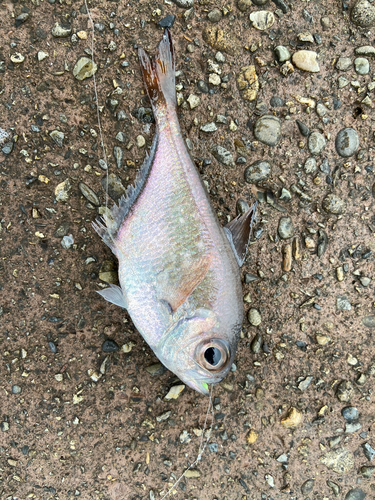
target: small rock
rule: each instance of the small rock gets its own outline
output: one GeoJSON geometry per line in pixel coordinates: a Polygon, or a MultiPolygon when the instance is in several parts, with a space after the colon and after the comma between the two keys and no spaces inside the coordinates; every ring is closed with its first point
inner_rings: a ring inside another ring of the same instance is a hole
{"type": "Polygon", "coordinates": [[[373,316],[367,316],[363,318],[362,319],[362,324],[368,328],[370,328],[374,329],[375,327],[375,315],[373,316]]]}
{"type": "Polygon", "coordinates": [[[253,444],[257,441],[258,437],[258,433],[255,430],[251,429],[247,435],[246,438],[247,443],[249,444],[253,444]]]}
{"type": "MultiPolygon", "coordinates": [[[[253,4],[252,0],[238,0],[237,5],[238,9],[242,12],[244,12],[250,8],[253,4]]],[[[265,0],[267,1],[269,0],[265,0]]]]}
{"type": "Polygon", "coordinates": [[[356,73],[360,75],[367,75],[370,71],[370,67],[368,59],[367,59],[363,57],[359,57],[354,60],[354,65],[356,73]]]}
{"type": "Polygon", "coordinates": [[[296,120],[297,125],[301,134],[305,137],[308,137],[310,133],[310,129],[302,122],[300,120],[296,120]]]}
{"type": "Polygon", "coordinates": [[[275,20],[274,14],[272,12],[268,11],[256,11],[251,13],[249,17],[253,27],[257,29],[262,31],[270,28],[274,24],[275,20]]]}
{"type": "Polygon", "coordinates": [[[351,423],[347,423],[345,427],[345,432],[349,434],[350,433],[354,433],[361,429],[362,425],[358,422],[355,422],[351,423]]]}
{"type": "Polygon", "coordinates": [[[265,474],[265,479],[269,487],[273,488],[275,487],[274,480],[273,476],[269,474],[265,474]]]}
{"type": "Polygon", "coordinates": [[[254,326],[258,326],[260,325],[262,320],[261,317],[260,312],[256,309],[255,308],[251,308],[248,313],[248,319],[251,325],[254,326]]]}
{"type": "Polygon", "coordinates": [[[81,182],[79,184],[79,188],[82,194],[91,204],[95,206],[99,206],[101,204],[100,203],[99,199],[94,191],[88,186],[85,183],[81,182]]]}
{"type": "Polygon", "coordinates": [[[292,267],[292,245],[288,244],[284,246],[283,251],[283,269],[286,273],[287,272],[291,271],[292,267]]]}
{"type": "Polygon", "coordinates": [[[97,72],[97,65],[92,60],[87,57],[81,57],[76,63],[73,69],[73,75],[77,80],[81,81],[91,77],[97,72]]]}
{"type": "Polygon", "coordinates": [[[0,430],[3,432],[8,432],[10,427],[8,422],[6,421],[2,421],[0,424],[0,430]]]}
{"type": "Polygon", "coordinates": [[[269,162],[265,160],[258,160],[251,165],[246,168],[244,173],[245,181],[251,184],[255,183],[256,184],[268,178],[271,172],[271,166],[269,162]]]}
{"type": "Polygon", "coordinates": [[[12,386],[12,393],[15,394],[20,394],[22,392],[22,388],[18,385],[16,385],[16,384],[12,386]]]}
{"type": "Polygon", "coordinates": [[[67,37],[71,34],[72,30],[70,26],[68,25],[64,26],[59,24],[60,23],[56,23],[54,27],[52,28],[51,32],[54,37],[60,38],[67,37]]]}
{"type": "Polygon", "coordinates": [[[207,93],[209,92],[209,88],[207,84],[207,83],[202,80],[199,80],[197,83],[197,87],[199,91],[203,93],[207,93]]]}
{"type": "Polygon", "coordinates": [[[372,27],[375,23],[375,6],[367,0],[358,0],[354,6],[351,12],[351,20],[356,24],[364,28],[372,27]]]}
{"type": "Polygon", "coordinates": [[[60,183],[55,187],[55,192],[54,190],[56,201],[61,202],[65,202],[68,200],[69,196],[69,190],[70,192],[72,186],[70,181],[71,180],[67,179],[66,180],[60,183]]]}
{"type": "Polygon", "coordinates": [[[18,27],[25,22],[29,18],[29,14],[25,12],[23,13],[22,13],[15,18],[15,26],[18,27]]]}
{"type": "Polygon", "coordinates": [[[313,379],[313,377],[312,376],[308,376],[298,384],[298,389],[302,391],[304,391],[308,388],[311,383],[313,379]]]}
{"type": "Polygon", "coordinates": [[[360,282],[362,285],[362,286],[366,287],[371,283],[371,279],[367,277],[364,277],[364,276],[360,278],[360,282]]]}
{"type": "Polygon", "coordinates": [[[245,100],[251,101],[255,100],[258,94],[259,88],[259,84],[258,77],[255,70],[255,66],[250,65],[248,66],[241,67],[241,70],[237,77],[237,82],[238,88],[241,94],[241,97],[245,100]]]}
{"type": "Polygon", "coordinates": [[[52,130],[49,135],[52,139],[59,147],[63,147],[63,142],[65,137],[64,133],[58,130],[52,130]]]}
{"type": "Polygon", "coordinates": [[[353,469],[354,465],[354,456],[352,452],[346,449],[342,448],[338,448],[329,452],[322,456],[319,460],[329,469],[335,472],[340,474],[344,474],[348,472],[353,469]]]}
{"type": "Polygon", "coordinates": [[[226,53],[230,55],[234,55],[239,49],[239,46],[237,42],[232,33],[222,30],[218,25],[210,26],[212,25],[206,27],[203,31],[202,35],[205,42],[216,50],[226,53]]]}
{"type": "Polygon", "coordinates": [[[62,248],[66,249],[66,250],[72,247],[74,243],[74,239],[72,234],[68,235],[67,235],[62,238],[61,243],[62,248]]]}
{"type": "Polygon", "coordinates": [[[209,76],[209,83],[215,86],[216,86],[220,85],[221,81],[221,79],[219,75],[215,73],[211,73],[209,76]]]}
{"type": "Polygon", "coordinates": [[[281,423],[284,427],[293,429],[297,427],[302,423],[303,417],[302,413],[294,407],[291,407],[288,412],[287,416],[285,418],[281,419],[281,423]]]}
{"type": "Polygon", "coordinates": [[[307,159],[304,164],[304,169],[307,174],[310,174],[315,172],[317,168],[317,163],[315,158],[313,157],[311,157],[307,159]]]}
{"type": "Polygon", "coordinates": [[[232,154],[222,146],[216,145],[211,150],[211,152],[216,159],[220,163],[226,166],[234,166],[234,162],[232,154]]]}
{"type": "Polygon", "coordinates": [[[360,469],[360,473],[361,473],[363,477],[367,478],[371,478],[375,471],[375,466],[362,466],[360,469]]]}
{"type": "Polygon", "coordinates": [[[208,122],[210,123],[203,124],[200,128],[200,130],[206,133],[211,133],[217,131],[217,127],[215,123],[213,122],[208,122]]]}
{"type": "Polygon", "coordinates": [[[336,137],[335,144],[336,150],[339,155],[343,157],[350,157],[354,155],[357,151],[359,147],[359,140],[358,133],[352,128],[345,128],[340,130],[336,137]]]}
{"type": "Polygon", "coordinates": [[[102,352],[107,353],[111,353],[116,352],[119,350],[119,346],[114,340],[108,339],[104,341],[104,342],[102,345],[102,352]]]}
{"type": "Polygon", "coordinates": [[[325,211],[332,214],[339,215],[345,213],[346,209],[346,202],[340,198],[336,195],[332,194],[326,195],[322,202],[322,206],[325,211]]]}
{"type": "Polygon", "coordinates": [[[113,154],[116,161],[116,165],[118,169],[121,169],[123,160],[123,150],[122,148],[118,146],[114,146],[113,150],[113,154]]]}
{"type": "Polygon", "coordinates": [[[357,420],[359,417],[359,413],[357,408],[349,406],[342,409],[341,413],[345,420],[349,421],[347,422],[352,422],[357,420]]]}
{"type": "Polygon", "coordinates": [[[194,0],[171,0],[179,7],[185,9],[190,9],[194,4],[194,0]]]}
{"type": "Polygon", "coordinates": [[[113,173],[112,173],[107,176],[104,176],[101,182],[101,184],[104,190],[110,197],[112,199],[117,202],[121,196],[125,194],[126,190],[122,183],[121,179],[113,173]],[[108,178],[108,183],[106,182],[108,178]]]}
{"type": "Polygon", "coordinates": [[[40,62],[47,58],[48,56],[49,58],[49,54],[48,53],[41,50],[39,52],[38,50],[37,57],[38,61],[40,62]]]}
{"type": "Polygon", "coordinates": [[[145,139],[142,135],[138,135],[136,138],[136,144],[138,148],[140,148],[144,147],[146,143],[145,139]]]}
{"type": "Polygon", "coordinates": [[[326,140],[324,136],[319,132],[316,131],[311,133],[308,139],[308,148],[311,154],[317,155],[321,153],[325,147],[326,145],[326,140]]]}
{"type": "Polygon", "coordinates": [[[272,115],[264,115],[257,120],[254,126],[253,132],[256,139],[265,144],[271,146],[275,146],[279,141],[281,137],[281,124],[280,119],[272,115]]]}
{"type": "Polygon", "coordinates": [[[290,217],[281,217],[279,220],[278,229],[278,233],[280,237],[280,238],[285,239],[291,238],[294,234],[294,228],[292,220],[290,217]]]}
{"type": "Polygon", "coordinates": [[[262,346],[263,341],[262,336],[261,334],[257,333],[251,343],[250,346],[251,349],[254,354],[258,354],[259,353],[262,346]]]}
{"type": "Polygon", "coordinates": [[[282,63],[290,59],[291,57],[291,55],[289,51],[286,47],[282,46],[276,46],[274,50],[277,60],[280,63],[282,63]]]}
{"type": "Polygon", "coordinates": [[[15,53],[10,56],[11,61],[15,64],[21,64],[23,61],[24,63],[25,57],[20,53],[15,53]]]}
{"type": "Polygon", "coordinates": [[[364,443],[362,446],[365,457],[370,461],[372,461],[374,459],[375,455],[375,451],[371,446],[369,443],[364,443]]]}
{"type": "Polygon", "coordinates": [[[165,373],[166,369],[162,363],[158,362],[148,366],[147,368],[146,366],[146,370],[150,375],[155,376],[159,376],[165,373]]]}
{"type": "Polygon", "coordinates": [[[190,109],[193,109],[197,107],[200,103],[200,97],[197,96],[191,93],[187,99],[188,104],[189,102],[190,109]]]}
{"type": "Polygon", "coordinates": [[[281,97],[277,96],[272,96],[270,100],[270,105],[273,107],[283,107],[285,104],[284,100],[281,97]]]}
{"type": "Polygon", "coordinates": [[[353,64],[351,58],[347,57],[339,57],[336,63],[336,69],[340,70],[341,71],[347,71],[351,68],[353,64]]]}
{"type": "Polygon", "coordinates": [[[307,72],[311,72],[315,73],[320,71],[319,65],[317,61],[317,53],[313,51],[305,50],[301,50],[294,53],[292,57],[292,62],[297,68],[307,72]]]}
{"type": "Polygon", "coordinates": [[[221,19],[223,15],[221,11],[217,8],[215,8],[209,12],[207,16],[210,22],[214,23],[218,23],[221,19]]]}
{"type": "Polygon", "coordinates": [[[172,28],[174,24],[176,16],[169,14],[166,16],[158,22],[158,25],[163,28],[172,28]]]}
{"type": "Polygon", "coordinates": [[[340,402],[349,402],[352,397],[354,393],[354,390],[352,385],[350,381],[343,380],[338,386],[336,391],[336,395],[340,402]]]}
{"type": "Polygon", "coordinates": [[[185,389],[185,385],[181,384],[180,385],[172,386],[169,390],[165,397],[166,401],[167,400],[177,399],[183,391],[185,389]]]}
{"type": "Polygon", "coordinates": [[[364,500],[366,496],[366,494],[362,489],[358,488],[354,488],[354,489],[349,490],[345,496],[345,499],[343,500],[364,500]]]}
{"type": "Polygon", "coordinates": [[[375,57],[375,47],[368,45],[367,46],[363,46],[355,48],[355,54],[361,56],[371,57],[375,57]]]}
{"type": "Polygon", "coordinates": [[[184,473],[184,477],[189,478],[199,478],[201,474],[200,473],[198,470],[194,469],[187,469],[184,473]]]}
{"type": "Polygon", "coordinates": [[[303,483],[301,487],[301,491],[303,495],[306,495],[312,491],[314,487],[315,480],[313,479],[308,479],[303,483]]]}

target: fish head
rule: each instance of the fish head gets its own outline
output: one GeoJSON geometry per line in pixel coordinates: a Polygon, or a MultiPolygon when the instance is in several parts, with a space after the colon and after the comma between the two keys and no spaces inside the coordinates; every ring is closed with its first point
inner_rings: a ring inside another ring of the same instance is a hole
{"type": "Polygon", "coordinates": [[[155,352],[163,364],[174,373],[186,384],[193,389],[205,395],[209,395],[209,384],[215,384],[219,382],[226,376],[230,369],[234,358],[240,330],[240,326],[229,330],[222,328],[217,315],[212,311],[204,309],[198,309],[193,316],[180,318],[163,336],[162,341],[155,352]]]}

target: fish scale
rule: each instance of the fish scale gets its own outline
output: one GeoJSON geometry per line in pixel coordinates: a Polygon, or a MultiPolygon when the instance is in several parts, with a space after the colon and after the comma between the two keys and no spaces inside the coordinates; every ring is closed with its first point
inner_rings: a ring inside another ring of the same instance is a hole
{"type": "Polygon", "coordinates": [[[120,287],[114,287],[98,292],[109,301],[126,308],[135,326],[163,364],[188,385],[202,394],[209,394],[208,385],[221,381],[229,371],[235,355],[243,317],[242,291],[239,268],[247,249],[254,208],[228,225],[224,230],[220,225],[205,188],[187,149],[180,129],[176,108],[176,101],[173,45],[170,33],[166,30],[153,60],[142,49],[138,50],[144,82],[154,111],[156,131],[150,153],[141,168],[134,186],[129,188],[125,196],[94,227],[118,258],[120,287]]]}

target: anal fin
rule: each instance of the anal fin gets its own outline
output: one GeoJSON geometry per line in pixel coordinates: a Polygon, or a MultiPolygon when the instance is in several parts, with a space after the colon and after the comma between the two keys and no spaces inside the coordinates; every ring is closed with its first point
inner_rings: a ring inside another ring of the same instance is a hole
{"type": "Polygon", "coordinates": [[[255,218],[257,203],[254,203],[247,212],[240,216],[238,216],[226,225],[224,229],[231,245],[238,263],[240,267],[241,267],[245,259],[250,238],[252,226],[255,218]]]}
{"type": "Polygon", "coordinates": [[[107,301],[125,309],[127,308],[127,305],[121,287],[111,284],[110,285],[109,287],[99,291],[96,292],[103,297],[107,301]]]}

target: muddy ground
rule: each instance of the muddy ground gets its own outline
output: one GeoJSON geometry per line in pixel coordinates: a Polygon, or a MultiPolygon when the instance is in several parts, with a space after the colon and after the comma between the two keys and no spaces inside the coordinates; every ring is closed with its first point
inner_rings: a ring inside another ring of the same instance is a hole
{"type": "MultiPolygon", "coordinates": [[[[222,224],[235,216],[237,199],[253,202],[257,190],[261,201],[251,249],[242,271],[245,310],[254,309],[250,321],[246,317],[233,371],[214,390],[214,418],[211,438],[201,462],[180,482],[171,498],[209,500],[375,498],[375,400],[374,193],[374,40],[375,4],[360,2],[360,21],[349,13],[357,2],[330,1],[249,2],[179,1],[180,5],[143,1],[102,1],[89,3],[96,27],[95,40],[99,105],[110,174],[116,174],[125,186],[134,180],[155,132],[146,109],[149,105],[141,81],[136,48],[140,44],[152,53],[163,33],[158,23],[169,14],[176,16],[172,30],[175,45],[180,124],[209,192],[222,224]],[[319,69],[315,74],[277,60],[274,49],[281,45],[292,54],[304,48],[317,53],[319,69]],[[263,115],[277,116],[282,136],[275,146],[268,146],[254,136],[255,122],[263,115]],[[340,156],[334,144],[338,132],[346,126],[357,131],[360,145],[349,158],[340,156]],[[270,171],[254,186],[244,181],[244,170],[262,158],[270,163],[270,171]],[[252,26],[248,15],[264,9],[275,14],[274,24],[261,31],[252,26]],[[249,94],[244,93],[238,80],[243,67],[252,65],[259,82],[248,81],[249,94]],[[314,156],[309,149],[309,133],[319,131],[327,142],[323,150],[314,156]],[[367,46],[368,73],[359,74],[355,68],[356,48],[367,46]],[[222,165],[212,153],[214,146],[222,146],[233,156],[233,165],[222,165]],[[291,217],[293,228],[282,239],[278,230],[280,217],[291,217]],[[334,206],[322,203],[328,194],[336,195],[334,206]],[[188,99],[191,94],[201,99],[192,110],[188,99]],[[337,67],[338,57],[350,58],[343,66],[337,67]]],[[[163,369],[124,311],[104,301],[95,291],[116,278],[116,260],[90,226],[106,200],[101,184],[104,177],[92,77],[80,81],[72,75],[77,59],[90,55],[91,26],[83,3],[69,0],[0,2],[0,360],[0,499],[160,499],[186,467],[195,460],[209,399],[186,388],[175,401],[164,398],[178,379],[163,369]]]]}

